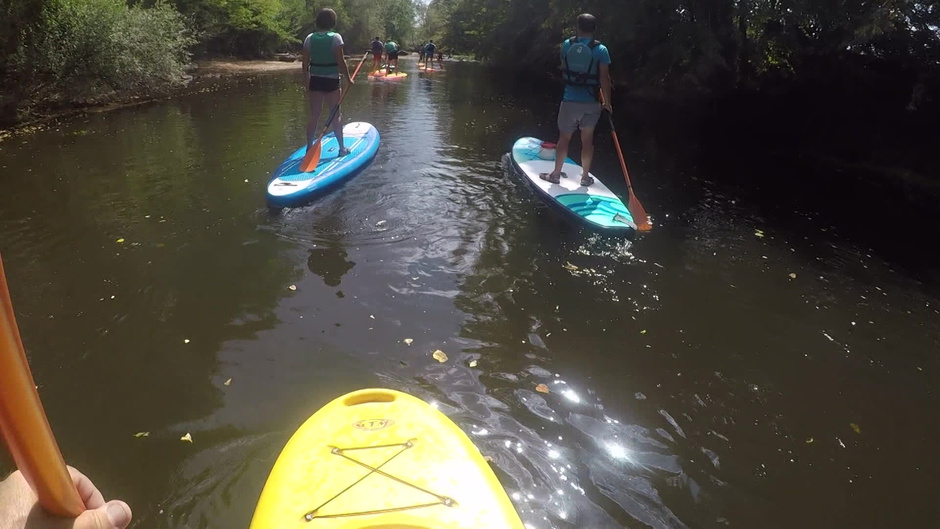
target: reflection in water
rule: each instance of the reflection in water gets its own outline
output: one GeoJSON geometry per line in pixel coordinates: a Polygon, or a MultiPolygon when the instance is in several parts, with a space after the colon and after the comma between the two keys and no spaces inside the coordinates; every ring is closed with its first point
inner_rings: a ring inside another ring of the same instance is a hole
{"type": "MultiPolygon", "coordinates": [[[[940,341],[937,301],[863,249],[851,247],[808,215],[805,223],[773,222],[707,180],[683,154],[687,148],[624,117],[622,134],[632,170],[662,225],[635,244],[573,227],[546,208],[501,161],[515,137],[555,135],[556,93],[469,65],[455,64],[445,73],[354,85],[344,105],[348,119],[374,122],[383,137],[375,162],[344,186],[304,207],[266,215],[263,186],[272,169],[304,140],[303,105],[293,76],[267,76],[164,104],[83,118],[35,136],[5,141],[0,156],[7,192],[0,194],[0,238],[21,326],[46,406],[67,458],[134,507],[139,527],[245,528],[267,473],[290,434],[306,417],[340,393],[368,386],[389,386],[431,401],[466,430],[487,457],[530,528],[837,527],[929,526],[932,485],[940,465],[930,454],[940,428],[931,418],[940,403],[930,384],[940,370],[935,351],[940,341]],[[84,415],[74,404],[78,400],[107,414],[84,415]],[[441,365],[429,356],[438,348],[451,359],[441,365]]],[[[625,190],[609,138],[599,133],[595,169],[615,192],[625,190]]]]}
{"type": "Polygon", "coordinates": [[[309,249],[309,257],[307,263],[310,271],[322,277],[326,285],[332,287],[339,286],[343,276],[355,266],[354,262],[348,260],[348,254],[342,246],[338,245],[333,245],[328,243],[324,248],[309,249]]]}

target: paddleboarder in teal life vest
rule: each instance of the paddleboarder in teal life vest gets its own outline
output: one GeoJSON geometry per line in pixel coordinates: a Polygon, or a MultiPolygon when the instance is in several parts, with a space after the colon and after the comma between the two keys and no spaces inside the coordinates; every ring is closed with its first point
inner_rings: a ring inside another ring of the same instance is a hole
{"type": "Polygon", "coordinates": [[[572,137],[577,129],[581,130],[582,152],[581,163],[583,170],[581,177],[581,186],[593,185],[593,179],[589,174],[594,152],[593,137],[595,128],[601,114],[600,92],[603,92],[604,109],[611,113],[610,99],[611,81],[609,73],[610,57],[607,48],[593,38],[596,27],[596,19],[592,14],[580,14],[577,20],[578,31],[576,36],[564,41],[561,50],[562,72],[565,89],[558,116],[559,138],[556,149],[554,171],[540,174],[540,179],[559,184],[560,178],[569,176],[562,171],[572,137]]]}
{"type": "MultiPolygon", "coordinates": [[[[315,20],[316,31],[308,35],[303,44],[303,70],[305,74],[305,84],[308,88],[309,118],[307,129],[307,147],[309,148],[318,136],[316,130],[324,101],[328,106],[328,114],[339,104],[341,93],[340,83],[341,79],[340,71],[344,71],[348,84],[354,84],[344,57],[344,43],[341,35],[332,31],[336,24],[336,13],[331,9],[325,8],[318,12],[315,20]]],[[[342,115],[338,110],[331,126],[340,147],[339,156],[344,156],[350,152],[344,147],[342,115]]]]}
{"type": "Polygon", "coordinates": [[[386,75],[390,75],[393,67],[397,70],[398,64],[398,56],[400,49],[395,41],[388,40],[385,45],[385,49],[387,57],[386,64],[386,75]]]}
{"type": "Polygon", "coordinates": [[[377,71],[380,67],[383,54],[384,50],[384,44],[377,35],[371,42],[371,52],[373,56],[373,71],[377,71]]]}
{"type": "Polygon", "coordinates": [[[76,469],[68,467],[69,473],[87,510],[74,519],[56,517],[45,512],[39,504],[35,493],[21,472],[16,471],[0,483],[0,527],[7,529],[125,529],[131,523],[132,515],[129,505],[119,500],[105,501],[101,493],[89,479],[76,469]]]}

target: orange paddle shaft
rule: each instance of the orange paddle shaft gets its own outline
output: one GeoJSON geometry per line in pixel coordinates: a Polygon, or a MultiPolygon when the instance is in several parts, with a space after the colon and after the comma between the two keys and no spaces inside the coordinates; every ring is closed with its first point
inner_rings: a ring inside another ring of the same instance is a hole
{"type": "MultiPolygon", "coordinates": [[[[349,86],[347,90],[343,91],[337,104],[331,113],[321,133],[321,138],[329,128],[333,120],[345,97],[349,91],[349,86]]],[[[355,79],[366,60],[368,53],[364,55],[352,74],[351,79],[355,79]]]]}
{"type": "MultiPolygon", "coordinates": [[[[350,88],[348,86],[346,90],[341,92],[340,98],[337,104],[332,110],[320,134],[314,142],[308,147],[299,167],[301,172],[312,172],[318,164],[320,159],[322,146],[320,143],[329,128],[350,88]]],[[[362,58],[351,77],[353,81],[365,62],[368,55],[368,51],[362,58]]]]}
{"type": "MultiPolygon", "coordinates": [[[[609,111],[607,116],[611,130],[611,133],[623,174],[624,174],[628,190],[628,208],[637,226],[637,230],[643,232],[651,231],[652,227],[648,215],[636,196],[627,168],[613,120],[609,111]]],[[[604,102],[604,95],[602,90],[599,95],[603,105],[604,102]]]]}
{"type": "Polygon", "coordinates": [[[64,517],[76,517],[86,509],[69,474],[44,412],[28,363],[16,323],[2,263],[0,259],[0,432],[8,447],[18,468],[36,493],[43,508],[52,514],[64,517]]]}

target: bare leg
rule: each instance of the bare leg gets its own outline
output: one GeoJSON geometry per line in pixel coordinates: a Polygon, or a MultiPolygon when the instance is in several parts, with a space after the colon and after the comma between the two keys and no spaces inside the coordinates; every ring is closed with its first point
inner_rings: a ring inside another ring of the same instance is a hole
{"type": "Polygon", "coordinates": [[[313,91],[308,91],[309,111],[309,115],[307,129],[307,148],[317,139],[317,129],[325,93],[313,91]]]}
{"type": "Polygon", "coordinates": [[[567,133],[561,132],[559,138],[556,148],[555,162],[555,166],[552,174],[560,174],[563,168],[566,157],[567,159],[570,143],[573,133],[567,133]]]}
{"type": "Polygon", "coordinates": [[[594,151],[594,129],[581,128],[582,154],[581,160],[583,171],[581,179],[582,179],[582,185],[588,181],[590,169],[592,163],[594,151]]]}
{"type": "MultiPolygon", "coordinates": [[[[337,140],[340,151],[345,149],[343,133],[342,113],[340,108],[336,114],[332,123],[332,129],[337,140]]],[[[336,90],[336,91],[326,94],[325,98],[327,105],[331,112],[339,102],[341,95],[341,90],[336,90]]]]}

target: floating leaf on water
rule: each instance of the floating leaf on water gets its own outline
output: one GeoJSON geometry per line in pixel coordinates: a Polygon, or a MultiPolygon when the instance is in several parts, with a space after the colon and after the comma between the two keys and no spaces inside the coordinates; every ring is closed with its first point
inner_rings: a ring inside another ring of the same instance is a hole
{"type": "Polygon", "coordinates": [[[409,346],[413,343],[413,339],[411,338],[406,338],[402,341],[407,345],[409,346]]]}
{"type": "Polygon", "coordinates": [[[791,279],[795,279],[797,278],[797,274],[795,273],[790,273],[789,276],[791,279]]]}
{"type": "Polygon", "coordinates": [[[448,359],[447,355],[443,351],[438,349],[432,354],[432,357],[439,362],[442,363],[446,362],[448,359]]]}
{"type": "Polygon", "coordinates": [[[861,430],[859,426],[858,425],[854,423],[850,423],[850,426],[851,428],[855,433],[860,435],[861,434],[861,430]]]}
{"type": "Polygon", "coordinates": [[[192,437],[190,433],[187,433],[179,439],[182,441],[187,442],[193,443],[192,437]]]}
{"type": "Polygon", "coordinates": [[[815,440],[811,437],[805,441],[807,445],[808,444],[812,444],[814,441],[815,440]]]}
{"type": "Polygon", "coordinates": [[[545,393],[545,394],[549,393],[549,389],[547,385],[543,384],[538,384],[535,389],[539,392],[541,393],[545,393]]]}
{"type": "Polygon", "coordinates": [[[388,222],[385,220],[380,220],[382,221],[378,221],[375,226],[377,227],[381,227],[385,225],[388,222]]]}
{"type": "Polygon", "coordinates": [[[472,367],[476,367],[478,363],[477,360],[473,360],[469,362],[469,367],[474,368],[472,367]]]}
{"type": "Polygon", "coordinates": [[[225,386],[230,386],[232,382],[232,378],[228,378],[223,384],[225,386]]]}
{"type": "Polygon", "coordinates": [[[754,235],[758,237],[759,238],[763,238],[765,235],[763,231],[758,229],[757,231],[756,229],[754,235]]]}
{"type": "Polygon", "coordinates": [[[566,261],[565,265],[564,266],[565,269],[571,271],[575,271],[579,270],[579,268],[571,263],[566,261]]]}
{"type": "Polygon", "coordinates": [[[137,438],[149,437],[150,433],[151,432],[144,431],[143,432],[139,432],[133,435],[137,438]]]}
{"type": "Polygon", "coordinates": [[[292,291],[296,291],[297,290],[297,286],[292,284],[287,288],[292,291]]]}
{"type": "Polygon", "coordinates": [[[374,320],[375,318],[375,316],[374,315],[370,315],[369,317],[374,320]]]}
{"type": "Polygon", "coordinates": [[[185,339],[183,340],[184,344],[186,344],[190,343],[190,340],[189,339],[185,339]]]}
{"type": "Polygon", "coordinates": [[[115,241],[118,243],[122,243],[126,240],[123,238],[119,238],[115,241]]]}
{"type": "Polygon", "coordinates": [[[647,330],[643,329],[645,330],[641,330],[640,333],[641,334],[646,334],[647,332],[647,330]]]}

